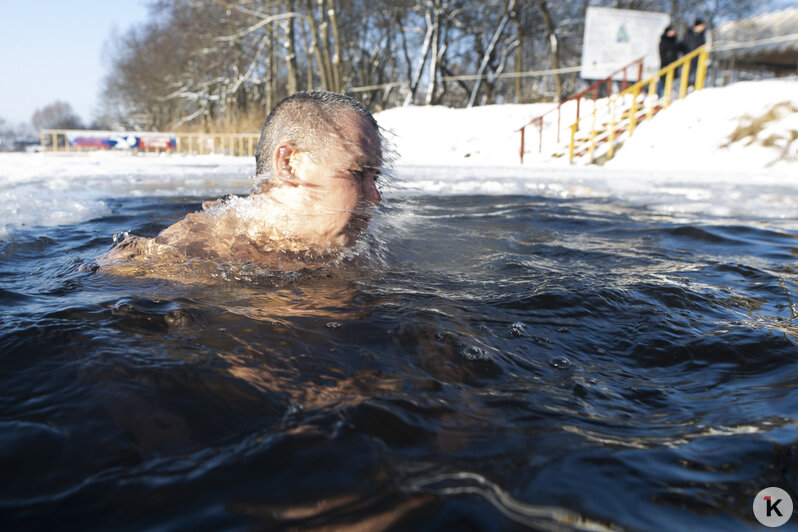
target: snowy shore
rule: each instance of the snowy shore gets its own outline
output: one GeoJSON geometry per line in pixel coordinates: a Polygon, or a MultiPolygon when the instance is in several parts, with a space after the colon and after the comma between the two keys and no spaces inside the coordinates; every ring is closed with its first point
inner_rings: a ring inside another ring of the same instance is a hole
{"type": "MultiPolygon", "coordinates": [[[[527,194],[551,197],[605,197],[644,205],[658,213],[750,217],[788,221],[798,214],[798,80],[739,83],[725,88],[712,88],[692,94],[641,126],[605,166],[568,165],[564,159],[550,157],[556,135],[556,120],[544,123],[549,151],[538,154],[534,148],[520,165],[518,128],[550,108],[552,104],[487,106],[470,109],[451,109],[440,107],[414,107],[390,109],[376,115],[397,156],[394,180],[386,180],[385,198],[411,194],[527,194]]],[[[23,226],[70,224],[110,213],[107,199],[136,196],[212,196],[247,192],[255,162],[250,158],[215,156],[137,156],[109,151],[78,154],[0,154],[0,239],[23,226]]]]}

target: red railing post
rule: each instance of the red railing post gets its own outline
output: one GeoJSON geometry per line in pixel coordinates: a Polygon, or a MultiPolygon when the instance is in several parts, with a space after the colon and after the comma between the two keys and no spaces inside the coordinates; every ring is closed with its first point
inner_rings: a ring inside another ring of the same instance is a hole
{"type": "Polygon", "coordinates": [[[543,118],[542,116],[538,119],[539,123],[539,153],[542,153],[542,147],[543,127],[543,118]]]}
{"type": "Polygon", "coordinates": [[[522,164],[524,159],[525,139],[525,129],[526,125],[520,129],[521,135],[520,159],[520,161],[522,164]]]}
{"type": "Polygon", "coordinates": [[[627,87],[627,69],[625,66],[623,70],[622,85],[622,91],[625,91],[627,87]]]}
{"type": "Polygon", "coordinates": [[[639,61],[638,66],[638,77],[637,82],[641,81],[643,77],[643,64],[642,57],[639,61]]]}

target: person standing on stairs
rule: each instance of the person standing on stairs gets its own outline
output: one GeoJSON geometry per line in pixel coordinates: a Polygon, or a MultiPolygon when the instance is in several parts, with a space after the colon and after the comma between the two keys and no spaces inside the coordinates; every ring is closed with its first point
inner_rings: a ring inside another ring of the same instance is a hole
{"type": "MultiPolygon", "coordinates": [[[[660,38],[659,46],[660,64],[661,69],[675,61],[685,52],[685,46],[678,38],[677,33],[674,27],[669,25],[665,29],[660,38]]],[[[660,98],[663,98],[665,83],[665,74],[659,78],[657,89],[657,93],[660,98]]],[[[679,69],[674,70],[674,83],[678,79],[679,69]]]]}
{"type": "MultiPolygon", "coordinates": [[[[692,27],[686,34],[683,41],[686,54],[698,48],[706,43],[706,25],[702,19],[696,18],[692,27]]],[[[698,58],[696,57],[690,61],[690,68],[688,80],[688,86],[694,86],[695,82],[698,63],[698,58]]]]}

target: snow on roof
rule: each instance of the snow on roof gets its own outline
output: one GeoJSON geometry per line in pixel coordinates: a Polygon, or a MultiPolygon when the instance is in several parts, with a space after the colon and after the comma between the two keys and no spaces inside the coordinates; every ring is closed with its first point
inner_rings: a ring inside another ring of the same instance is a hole
{"type": "Polygon", "coordinates": [[[798,62],[798,7],[760,15],[742,20],[723,23],[716,28],[713,35],[713,52],[720,58],[734,58],[738,61],[794,70],[798,62]]]}

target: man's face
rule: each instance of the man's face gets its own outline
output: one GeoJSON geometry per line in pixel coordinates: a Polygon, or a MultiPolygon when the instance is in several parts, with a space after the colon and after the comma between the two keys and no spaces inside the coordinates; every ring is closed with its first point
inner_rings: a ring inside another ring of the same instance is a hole
{"type": "Polygon", "coordinates": [[[358,234],[367,226],[373,207],[382,200],[376,184],[382,164],[381,140],[378,132],[367,120],[352,111],[339,114],[337,138],[330,139],[325,156],[311,157],[308,153],[298,152],[292,162],[295,175],[304,194],[307,219],[307,230],[327,235],[330,241],[342,241],[347,245],[353,243],[358,234]]]}

